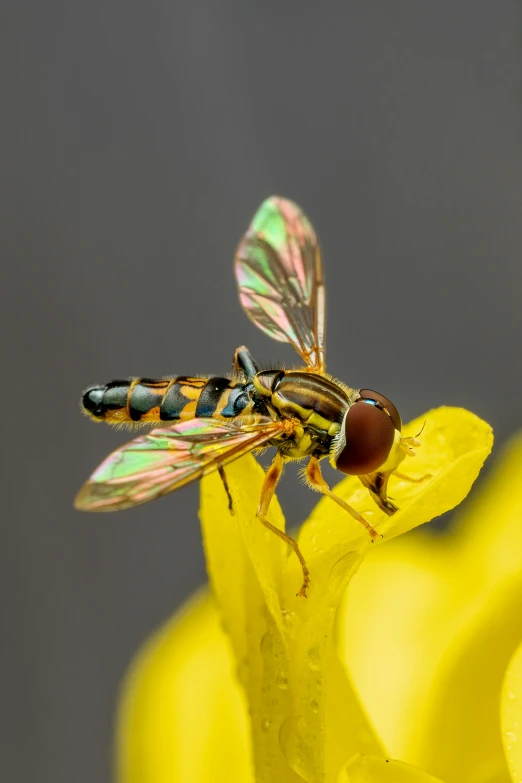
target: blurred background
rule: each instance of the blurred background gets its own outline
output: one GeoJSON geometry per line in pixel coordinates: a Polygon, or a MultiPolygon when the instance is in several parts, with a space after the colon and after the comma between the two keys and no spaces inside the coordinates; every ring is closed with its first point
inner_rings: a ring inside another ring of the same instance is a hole
{"type": "MultiPolygon", "coordinates": [[[[231,263],[234,249],[258,204],[272,192],[287,196],[304,206],[322,239],[328,294],[328,369],[349,384],[381,390],[397,404],[405,421],[441,404],[465,406],[491,422],[499,445],[521,425],[522,251],[522,15],[518,1],[380,0],[319,3],[232,0],[136,1],[4,0],[1,13],[2,144],[1,329],[3,348],[3,512],[1,516],[0,779],[12,783],[100,783],[111,778],[114,709],[120,680],[138,645],[206,579],[198,519],[198,489],[195,485],[150,505],[114,515],[83,515],[72,508],[73,496],[99,462],[129,435],[91,424],[78,410],[83,387],[121,377],[228,372],[235,347],[244,342],[260,360],[293,360],[290,350],[259,333],[239,308],[231,263]]],[[[289,469],[279,493],[290,525],[300,524],[317,500],[289,469]]]]}

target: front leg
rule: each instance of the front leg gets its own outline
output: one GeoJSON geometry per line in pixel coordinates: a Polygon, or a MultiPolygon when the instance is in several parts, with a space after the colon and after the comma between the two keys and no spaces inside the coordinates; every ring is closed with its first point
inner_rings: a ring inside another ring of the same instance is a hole
{"type": "Polygon", "coordinates": [[[419,477],[412,477],[405,474],[396,470],[393,472],[393,476],[400,480],[405,481],[411,483],[421,483],[426,480],[433,477],[433,474],[429,473],[426,473],[419,477]]]}
{"type": "Polygon", "coordinates": [[[323,477],[318,459],[312,456],[310,459],[306,469],[306,476],[307,482],[311,488],[327,496],[339,505],[361,524],[365,527],[373,541],[378,538],[382,538],[382,535],[378,533],[375,529],[363,516],[347,503],[332,492],[323,477]]]}
{"type": "Polygon", "coordinates": [[[359,477],[364,486],[368,489],[373,499],[382,511],[391,516],[399,509],[387,498],[387,487],[390,475],[395,471],[379,472],[378,471],[373,473],[359,477]]]}
{"type": "Polygon", "coordinates": [[[243,373],[246,378],[247,382],[251,382],[252,380],[259,370],[248,349],[244,346],[239,346],[234,353],[233,368],[235,374],[243,373]]]}

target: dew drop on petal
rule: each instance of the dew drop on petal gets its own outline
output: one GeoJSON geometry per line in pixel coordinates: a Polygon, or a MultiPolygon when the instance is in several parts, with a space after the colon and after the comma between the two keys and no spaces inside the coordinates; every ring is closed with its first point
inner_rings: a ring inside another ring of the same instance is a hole
{"type": "Polygon", "coordinates": [[[287,717],[282,723],[279,729],[279,744],[283,754],[291,767],[295,771],[305,779],[309,779],[310,765],[310,760],[313,756],[313,752],[306,735],[306,725],[301,716],[295,714],[287,717]]]}
{"type": "Polygon", "coordinates": [[[282,609],[282,616],[283,624],[289,635],[292,635],[295,630],[297,622],[297,616],[296,612],[286,609],[282,609]]]}
{"type": "Polygon", "coordinates": [[[262,637],[260,641],[260,651],[265,663],[272,664],[274,660],[278,657],[278,652],[275,648],[273,634],[268,630],[262,637]]]}
{"type": "Polygon", "coordinates": [[[309,668],[314,671],[318,671],[320,668],[321,657],[319,648],[313,647],[308,650],[307,656],[307,660],[309,668]]]}

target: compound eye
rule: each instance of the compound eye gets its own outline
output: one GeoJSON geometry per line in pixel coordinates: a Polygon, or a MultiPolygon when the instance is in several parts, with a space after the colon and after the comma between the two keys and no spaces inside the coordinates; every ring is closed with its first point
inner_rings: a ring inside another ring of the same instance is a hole
{"type": "Polygon", "coordinates": [[[370,402],[360,398],[349,409],[345,417],[344,423],[345,445],[336,460],[336,468],[343,473],[350,475],[365,475],[373,472],[386,462],[394,441],[396,427],[390,416],[370,402]]]}
{"type": "Polygon", "coordinates": [[[396,429],[400,432],[402,427],[401,417],[398,411],[392,402],[382,394],[368,389],[360,390],[360,397],[363,399],[373,400],[381,404],[387,410],[396,429]]]}

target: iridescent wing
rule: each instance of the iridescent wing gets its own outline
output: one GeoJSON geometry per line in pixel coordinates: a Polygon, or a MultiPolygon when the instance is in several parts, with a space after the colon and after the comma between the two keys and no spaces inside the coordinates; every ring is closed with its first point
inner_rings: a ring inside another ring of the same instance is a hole
{"type": "Polygon", "coordinates": [[[247,232],[240,243],[235,256],[235,270],[241,304],[249,317],[259,328],[276,340],[291,343],[311,370],[324,373],[325,294],[321,255],[316,234],[309,220],[296,204],[280,197],[273,196],[267,199],[257,211],[247,232]]]}
{"type": "Polygon", "coordinates": [[[263,446],[269,440],[281,432],[284,425],[261,416],[252,425],[247,418],[239,417],[228,422],[211,419],[198,418],[171,426],[157,429],[135,439],[113,452],[98,468],[82,488],[75,499],[76,508],[86,511],[105,511],[120,510],[147,502],[170,492],[207,474],[221,465],[225,465],[252,450],[263,446]]]}

